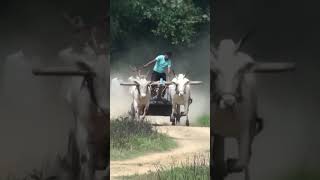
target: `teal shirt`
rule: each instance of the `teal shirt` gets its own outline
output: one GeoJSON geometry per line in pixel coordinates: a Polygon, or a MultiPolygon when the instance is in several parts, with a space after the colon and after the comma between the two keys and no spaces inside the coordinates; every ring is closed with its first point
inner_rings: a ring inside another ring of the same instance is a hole
{"type": "Polygon", "coordinates": [[[167,67],[171,67],[171,60],[169,59],[165,60],[165,56],[164,55],[160,55],[156,57],[156,62],[154,67],[153,70],[159,73],[164,73],[167,67]]]}

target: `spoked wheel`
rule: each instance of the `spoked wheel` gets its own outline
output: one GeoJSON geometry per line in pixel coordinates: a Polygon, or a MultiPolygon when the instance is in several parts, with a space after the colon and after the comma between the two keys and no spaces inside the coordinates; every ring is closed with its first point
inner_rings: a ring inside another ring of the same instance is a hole
{"type": "Polygon", "coordinates": [[[71,167],[70,166],[72,173],[73,179],[79,179],[80,173],[80,166],[79,151],[77,146],[76,139],[74,131],[71,131],[69,134],[68,143],[67,156],[69,160],[69,162],[68,162],[71,167]]]}
{"type": "Polygon", "coordinates": [[[212,179],[217,180],[224,180],[226,175],[227,175],[227,170],[226,165],[224,159],[224,154],[225,156],[224,149],[224,137],[214,134],[213,141],[212,153],[213,157],[212,168],[212,179]]]}

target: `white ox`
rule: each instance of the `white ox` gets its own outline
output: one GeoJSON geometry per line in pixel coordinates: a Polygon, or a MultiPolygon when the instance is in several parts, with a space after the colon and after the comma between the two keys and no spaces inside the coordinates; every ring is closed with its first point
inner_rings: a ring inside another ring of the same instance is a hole
{"type": "Polygon", "coordinates": [[[212,151],[211,165],[213,166],[213,179],[218,180],[223,180],[228,173],[240,172],[245,171],[245,180],[249,180],[249,174],[248,167],[251,155],[251,148],[254,138],[262,129],[262,121],[257,115],[257,101],[255,73],[268,73],[288,71],[294,69],[294,64],[288,63],[269,63],[255,62],[249,55],[239,52],[243,39],[237,45],[231,40],[222,40],[217,50],[212,47],[211,56],[211,68],[210,72],[211,80],[210,86],[211,96],[211,114],[212,130],[211,134],[213,135],[212,151]],[[238,142],[239,159],[229,159],[225,162],[224,138],[228,137],[235,138],[238,142]]]}
{"type": "Polygon", "coordinates": [[[190,85],[195,85],[203,83],[200,81],[191,81],[183,74],[179,74],[173,78],[171,82],[169,82],[169,93],[171,97],[172,107],[172,112],[170,118],[171,121],[174,126],[177,120],[178,123],[180,120],[180,115],[182,115],[186,116],[186,125],[189,126],[189,117],[188,119],[189,105],[192,103],[190,85]],[[180,106],[183,105],[184,107],[184,112],[180,114],[180,106]]]}
{"type": "Polygon", "coordinates": [[[106,170],[108,167],[108,161],[107,151],[109,144],[107,141],[106,136],[110,133],[108,132],[109,114],[108,102],[109,94],[109,87],[108,56],[102,54],[96,57],[94,62],[89,62],[82,56],[72,51],[62,51],[58,56],[65,61],[74,62],[74,64],[69,66],[64,66],[34,70],[34,75],[72,76],[69,82],[70,82],[68,90],[67,100],[70,106],[74,116],[74,128],[70,134],[69,139],[68,152],[71,157],[68,157],[68,162],[73,171],[70,180],[94,180],[96,177],[96,170],[106,170]]]}
{"type": "Polygon", "coordinates": [[[125,83],[121,83],[121,85],[126,86],[131,86],[129,90],[130,94],[132,95],[133,101],[131,105],[131,114],[132,118],[134,118],[138,120],[140,120],[140,115],[142,115],[141,119],[143,120],[145,118],[147,111],[149,107],[151,95],[151,88],[152,82],[147,80],[145,76],[136,76],[136,78],[132,77],[129,77],[129,82],[125,83]]]}

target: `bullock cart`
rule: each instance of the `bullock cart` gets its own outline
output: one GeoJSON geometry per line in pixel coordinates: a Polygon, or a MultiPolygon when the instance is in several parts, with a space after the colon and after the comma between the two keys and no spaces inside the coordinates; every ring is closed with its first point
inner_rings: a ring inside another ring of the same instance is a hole
{"type": "Polygon", "coordinates": [[[169,116],[169,119],[172,124],[173,125],[174,125],[179,122],[181,117],[185,116],[186,115],[182,112],[180,112],[180,106],[177,106],[177,112],[179,113],[174,114],[174,119],[173,119],[170,117],[172,113],[172,104],[171,97],[168,90],[168,85],[164,84],[166,83],[164,81],[163,85],[159,83],[151,86],[151,96],[149,108],[147,112],[147,115],[152,116],[169,116]],[[161,93],[163,94],[162,98],[157,98],[157,94],[160,89],[161,89],[160,86],[163,86],[163,89],[161,93]]]}
{"type": "MultiPolygon", "coordinates": [[[[148,100],[148,107],[145,115],[152,116],[169,116],[169,118],[172,123],[173,126],[177,122],[179,122],[181,117],[184,116],[182,111],[181,113],[180,111],[180,107],[177,108],[180,113],[176,113],[173,118],[175,119],[171,118],[172,112],[172,104],[171,97],[168,90],[170,83],[163,81],[164,82],[156,81],[158,82],[153,82],[149,81],[149,84],[151,96],[148,100]],[[161,98],[157,97],[160,90],[162,95],[162,97],[161,98]]],[[[139,86],[143,86],[142,85],[136,82],[135,83],[131,82],[123,82],[119,85],[126,86],[137,86],[136,89],[140,89],[139,86]]],[[[134,115],[135,111],[135,110],[132,103],[131,111],[131,115],[134,115]]],[[[141,110],[139,113],[141,116],[145,112],[141,110]]],[[[141,89],[137,92],[141,93],[141,89]]]]}

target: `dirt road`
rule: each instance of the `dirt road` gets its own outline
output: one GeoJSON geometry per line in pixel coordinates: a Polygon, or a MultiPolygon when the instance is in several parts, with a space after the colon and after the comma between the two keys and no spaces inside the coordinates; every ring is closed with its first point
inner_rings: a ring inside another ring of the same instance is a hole
{"type": "Polygon", "coordinates": [[[178,147],[172,150],[164,152],[148,154],[143,156],[128,160],[116,161],[111,161],[111,167],[110,171],[111,175],[111,179],[117,179],[116,177],[138,174],[148,173],[148,171],[155,171],[155,164],[159,164],[162,166],[170,165],[173,162],[179,163],[187,160],[187,158],[200,153],[208,153],[210,148],[210,129],[205,127],[194,127],[163,125],[165,126],[159,126],[157,127],[160,132],[165,133],[175,139],[178,145],[178,147]]]}

